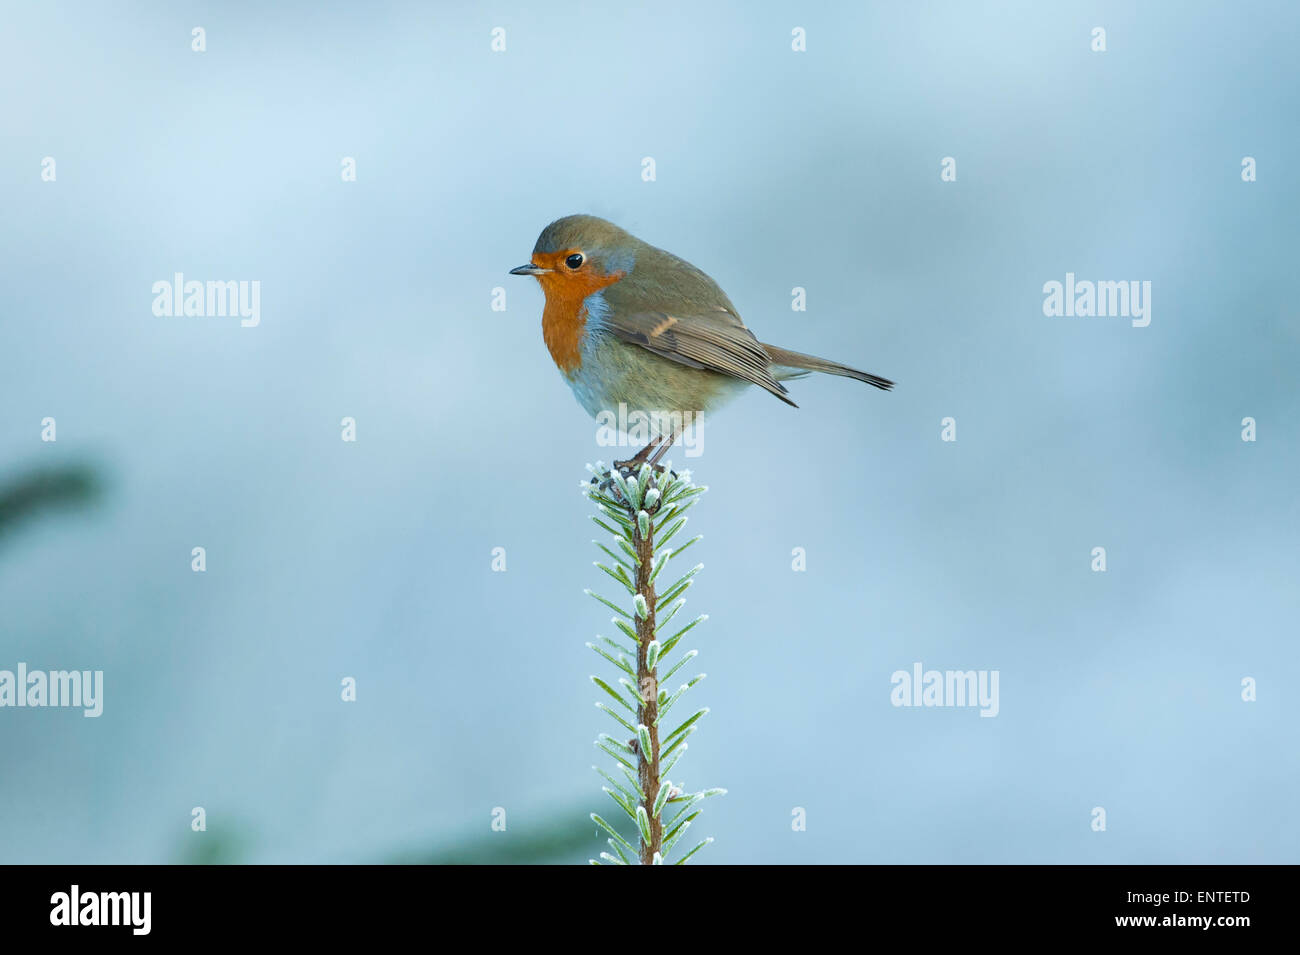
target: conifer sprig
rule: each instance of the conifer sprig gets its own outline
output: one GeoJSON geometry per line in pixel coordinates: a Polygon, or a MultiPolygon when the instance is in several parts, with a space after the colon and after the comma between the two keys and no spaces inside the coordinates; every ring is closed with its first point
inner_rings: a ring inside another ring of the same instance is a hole
{"type": "MultiPolygon", "coordinates": [[[[608,544],[594,541],[604,557],[595,565],[625,590],[630,607],[588,590],[588,594],[614,612],[615,636],[600,636],[588,646],[617,671],[608,678],[590,677],[602,694],[595,705],[617,723],[616,735],[601,733],[594,745],[614,761],[613,773],[595,766],[606,784],[602,789],[636,826],[636,847],[598,813],[590,817],[607,833],[610,852],[600,853],[606,864],[665,864],[699,815],[702,800],[726,792],[722,788],[688,792],[668,778],[709,709],[699,709],[679,720],[668,716],[683,695],[706,677],[701,673],[670,690],[663,685],[698,654],[692,649],[670,661],[683,637],[708,618],[703,615],[680,627],[669,626],[686,601],[684,595],[703,565],[696,565],[677,578],[662,574],[666,564],[700,539],[698,535],[673,547],[687,521],[685,514],[707,488],[693,484],[689,472],[656,471],[649,464],[623,469],[598,464],[587,467],[594,477],[581,486],[599,512],[591,519],[613,538],[608,544]]],[[[711,837],[682,852],[674,864],[682,864],[711,841],[711,837]]]]}

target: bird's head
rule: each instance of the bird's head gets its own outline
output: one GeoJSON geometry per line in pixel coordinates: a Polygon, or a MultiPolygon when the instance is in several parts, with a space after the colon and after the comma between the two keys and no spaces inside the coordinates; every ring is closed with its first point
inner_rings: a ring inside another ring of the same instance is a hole
{"type": "Polygon", "coordinates": [[[557,220],[546,227],[537,240],[529,263],[510,270],[512,275],[530,275],[537,278],[548,298],[568,298],[578,295],[583,297],[615,282],[631,271],[636,261],[637,240],[624,230],[606,220],[591,215],[572,215],[557,220]]]}

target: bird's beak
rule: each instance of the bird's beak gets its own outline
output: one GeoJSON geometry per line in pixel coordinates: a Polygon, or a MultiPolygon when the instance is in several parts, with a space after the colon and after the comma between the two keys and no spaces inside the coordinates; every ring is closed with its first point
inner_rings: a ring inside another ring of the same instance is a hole
{"type": "Polygon", "coordinates": [[[525,276],[529,275],[536,276],[548,273],[553,270],[539,267],[530,263],[510,270],[509,274],[525,276]]]}

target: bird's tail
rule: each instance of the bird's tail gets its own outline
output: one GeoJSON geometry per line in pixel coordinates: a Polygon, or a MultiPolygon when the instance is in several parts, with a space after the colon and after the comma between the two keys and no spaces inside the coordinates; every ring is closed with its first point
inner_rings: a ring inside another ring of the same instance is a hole
{"type": "MultiPolygon", "coordinates": [[[[799,353],[765,343],[762,346],[768,354],[773,365],[804,371],[814,371],[846,377],[861,381],[883,390],[891,390],[894,382],[879,376],[861,371],[835,362],[799,353]]],[[[776,377],[794,377],[796,374],[776,377]]]]}

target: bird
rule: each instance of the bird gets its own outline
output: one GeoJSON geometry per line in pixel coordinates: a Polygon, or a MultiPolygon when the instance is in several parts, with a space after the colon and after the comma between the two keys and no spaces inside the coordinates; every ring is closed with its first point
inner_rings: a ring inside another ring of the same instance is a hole
{"type": "Polygon", "coordinates": [[[660,459],[682,432],[682,424],[714,410],[752,386],[758,386],[790,406],[797,407],[783,383],[814,371],[851,378],[888,392],[895,382],[839,363],[760,342],[742,320],[731,300],[709,275],[678,256],[651,245],[604,218],[581,214],[561,217],[543,228],[528,263],[509,270],[511,275],[536,277],[544,294],[542,335],[550,355],[582,407],[597,419],[622,405],[643,412],[652,423],[651,440],[632,460],[614,462],[616,467],[638,467],[645,462],[658,469],[660,459]]]}

